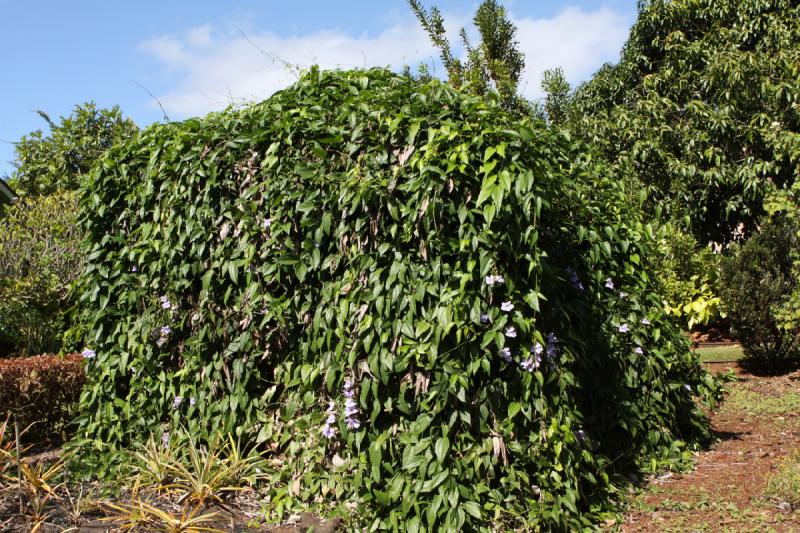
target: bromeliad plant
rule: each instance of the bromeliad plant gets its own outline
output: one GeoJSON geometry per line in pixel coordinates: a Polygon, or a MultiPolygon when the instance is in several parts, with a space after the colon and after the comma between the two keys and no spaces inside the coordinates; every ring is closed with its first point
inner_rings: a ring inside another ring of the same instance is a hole
{"type": "Polygon", "coordinates": [[[71,332],[72,341],[93,350],[79,425],[83,464],[99,474],[117,462],[122,449],[166,425],[209,440],[217,431],[260,443],[270,453],[267,490],[273,516],[304,506],[325,511],[356,503],[375,528],[482,529],[529,524],[548,529],[579,527],[598,517],[619,470],[674,462],[706,433],[706,421],[693,400],[715,393],[717,387],[689,352],[687,342],[666,318],[647,271],[654,235],[621,185],[567,136],[507,115],[495,99],[468,96],[438,81],[422,84],[383,70],[328,72],[312,70],[294,86],[255,106],[148,129],[130,143],[112,150],[97,168],[82,193],[83,223],[91,244],[86,271],[78,284],[80,324],[71,332]]]}

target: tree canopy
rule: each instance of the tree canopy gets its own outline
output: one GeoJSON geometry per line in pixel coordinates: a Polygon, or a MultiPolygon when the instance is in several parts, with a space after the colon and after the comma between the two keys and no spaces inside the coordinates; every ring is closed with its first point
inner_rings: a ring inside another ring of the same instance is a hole
{"type": "Polygon", "coordinates": [[[94,102],[76,105],[69,117],[63,117],[56,123],[44,111],[36,111],[49,125],[49,133],[38,130],[24,136],[16,143],[14,169],[9,183],[20,196],[32,196],[51,193],[60,190],[74,190],[78,188],[81,179],[103,153],[116,143],[135,134],[139,130],[132,120],[123,116],[118,106],[108,109],[99,109],[94,102]]]}
{"type": "Polygon", "coordinates": [[[447,36],[443,18],[438,8],[432,7],[429,13],[418,0],[408,0],[409,5],[433,43],[440,50],[440,58],[448,74],[448,80],[454,87],[459,88],[467,84],[472,93],[480,95],[496,92],[507,109],[529,112],[530,104],[518,94],[520,78],[525,65],[524,54],[520,51],[516,37],[517,28],[508,18],[505,8],[495,0],[484,0],[477,9],[473,21],[481,40],[476,44],[472,43],[465,28],[461,29],[459,34],[465,51],[466,59],[462,60],[455,56],[447,36]]]}
{"type": "Polygon", "coordinates": [[[748,232],[762,213],[764,196],[771,189],[789,186],[798,179],[800,150],[800,3],[796,0],[656,0],[640,3],[640,12],[618,64],[605,66],[576,92],[572,113],[573,129],[597,147],[624,175],[650,187],[652,209],[661,204],[676,218],[688,216],[690,228],[702,241],[728,242],[736,229],[748,232]]]}

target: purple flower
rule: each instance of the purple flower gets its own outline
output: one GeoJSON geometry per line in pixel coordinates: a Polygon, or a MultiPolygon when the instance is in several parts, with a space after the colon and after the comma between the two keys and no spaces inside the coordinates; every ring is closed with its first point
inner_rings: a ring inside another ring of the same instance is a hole
{"type": "Polygon", "coordinates": [[[95,351],[87,348],[86,347],[81,354],[84,358],[89,359],[93,359],[96,355],[95,351]]]}
{"type": "Polygon", "coordinates": [[[642,348],[640,347],[636,347],[634,351],[635,353],[639,355],[643,355],[644,352],[642,348]]]}
{"type": "Polygon", "coordinates": [[[541,356],[541,355],[544,351],[544,349],[542,345],[538,342],[537,341],[533,347],[532,346],[531,352],[537,356],[541,356]]]}
{"type": "Polygon", "coordinates": [[[135,272],[139,271],[138,270],[137,266],[133,265],[132,267],[131,265],[130,271],[135,273],[135,272]]]}
{"type": "Polygon", "coordinates": [[[509,301],[503,301],[501,305],[501,310],[505,312],[509,312],[514,309],[514,305],[509,301]]]}
{"type": "Polygon", "coordinates": [[[190,397],[189,402],[190,406],[194,406],[196,402],[194,397],[190,397]]]}
{"type": "Polygon", "coordinates": [[[618,331],[622,333],[628,333],[630,330],[628,324],[623,324],[619,326],[618,331]]]}
{"type": "Polygon", "coordinates": [[[497,275],[489,275],[485,277],[485,282],[488,286],[492,286],[496,284],[500,285],[505,283],[505,281],[503,276],[497,275]]]}
{"type": "Polygon", "coordinates": [[[539,355],[535,355],[535,356],[527,359],[519,364],[523,369],[529,372],[533,372],[535,370],[540,366],[541,362],[541,358],[539,355]]]}
{"type": "Polygon", "coordinates": [[[515,338],[517,335],[515,328],[512,326],[508,326],[505,330],[504,335],[507,337],[511,338],[515,338]]]}
{"type": "Polygon", "coordinates": [[[359,410],[357,406],[357,402],[353,399],[355,395],[353,380],[349,377],[345,379],[343,387],[343,394],[346,399],[344,405],[345,405],[344,414],[346,424],[349,430],[358,429],[361,425],[359,418],[358,419],[359,410]]]}
{"type": "Polygon", "coordinates": [[[168,431],[164,431],[162,434],[161,439],[163,447],[167,447],[169,444],[170,439],[170,435],[168,431]]]}
{"type": "Polygon", "coordinates": [[[500,352],[500,357],[507,362],[512,362],[511,348],[507,347],[503,347],[501,351],[500,352]]]}
{"type": "Polygon", "coordinates": [[[358,410],[356,402],[353,399],[349,398],[345,402],[345,416],[350,417],[358,413],[358,410]]]}
{"type": "Polygon", "coordinates": [[[164,337],[168,336],[171,332],[171,328],[168,326],[164,326],[160,328],[160,335],[164,337]]]}
{"type": "Polygon", "coordinates": [[[572,285],[576,290],[583,291],[584,287],[577,274],[573,268],[567,266],[566,270],[570,277],[570,281],[572,285]]]}
{"type": "Polygon", "coordinates": [[[480,316],[480,320],[481,324],[488,324],[489,322],[489,315],[484,313],[483,312],[480,316]]]}
{"type": "Polygon", "coordinates": [[[172,407],[173,409],[177,409],[181,405],[182,401],[182,397],[180,396],[176,396],[173,401],[172,403],[172,407]]]}
{"type": "Polygon", "coordinates": [[[556,345],[557,339],[555,335],[551,332],[546,336],[547,344],[547,356],[552,359],[556,356],[556,345]]]}
{"type": "Polygon", "coordinates": [[[322,434],[329,439],[335,437],[336,431],[334,425],[336,421],[335,410],[335,402],[331,400],[328,407],[326,411],[328,415],[322,429],[322,434]]]}
{"type": "Polygon", "coordinates": [[[606,282],[605,283],[605,287],[609,289],[614,289],[614,283],[612,279],[613,278],[607,278],[606,282]]]}
{"type": "Polygon", "coordinates": [[[578,429],[578,430],[574,432],[574,434],[579,443],[583,444],[586,440],[586,434],[584,430],[582,429],[578,429]]]}
{"type": "Polygon", "coordinates": [[[269,229],[271,225],[271,220],[270,218],[266,218],[263,224],[265,229],[269,229]]]}
{"type": "Polygon", "coordinates": [[[163,295],[159,298],[159,299],[161,303],[161,307],[164,309],[169,309],[171,308],[171,304],[167,296],[163,295]]]}
{"type": "Polygon", "coordinates": [[[642,324],[646,326],[651,324],[649,320],[647,318],[643,318],[641,322],[642,324]]]}

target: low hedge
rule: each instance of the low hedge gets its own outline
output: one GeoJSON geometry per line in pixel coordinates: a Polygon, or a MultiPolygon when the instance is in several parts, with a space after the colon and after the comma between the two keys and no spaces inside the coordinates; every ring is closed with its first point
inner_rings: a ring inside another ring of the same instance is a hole
{"type": "Polygon", "coordinates": [[[0,359],[0,416],[4,416],[9,412],[18,419],[22,427],[30,427],[27,433],[29,437],[49,436],[69,422],[72,411],[78,401],[85,380],[84,357],[76,353],[64,356],[52,355],[41,355],[23,358],[0,359]]]}

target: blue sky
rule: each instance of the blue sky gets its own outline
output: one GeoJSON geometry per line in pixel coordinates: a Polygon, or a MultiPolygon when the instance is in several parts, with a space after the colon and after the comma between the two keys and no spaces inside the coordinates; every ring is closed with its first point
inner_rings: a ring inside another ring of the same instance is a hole
{"type": "MultiPolygon", "coordinates": [[[[343,2],[312,0],[211,1],[141,0],[134,2],[74,0],[0,0],[0,72],[4,73],[0,89],[0,176],[12,171],[13,143],[27,132],[47,126],[33,111],[41,108],[53,118],[69,114],[73,105],[92,99],[105,108],[116,104],[141,127],[164,118],[150,92],[162,102],[170,119],[176,120],[265,98],[297,77],[295,69],[284,64],[304,66],[317,63],[328,69],[378,65],[400,69],[405,64],[431,63],[435,53],[403,0],[358,0],[343,2]]],[[[526,56],[524,95],[538,98],[541,70],[562,65],[573,84],[585,80],[604,62],[615,61],[635,15],[635,0],[567,0],[533,1],[504,1],[519,29],[519,39],[526,56]]],[[[479,1],[425,0],[424,5],[437,5],[443,11],[453,33],[468,23],[479,1]]]]}

